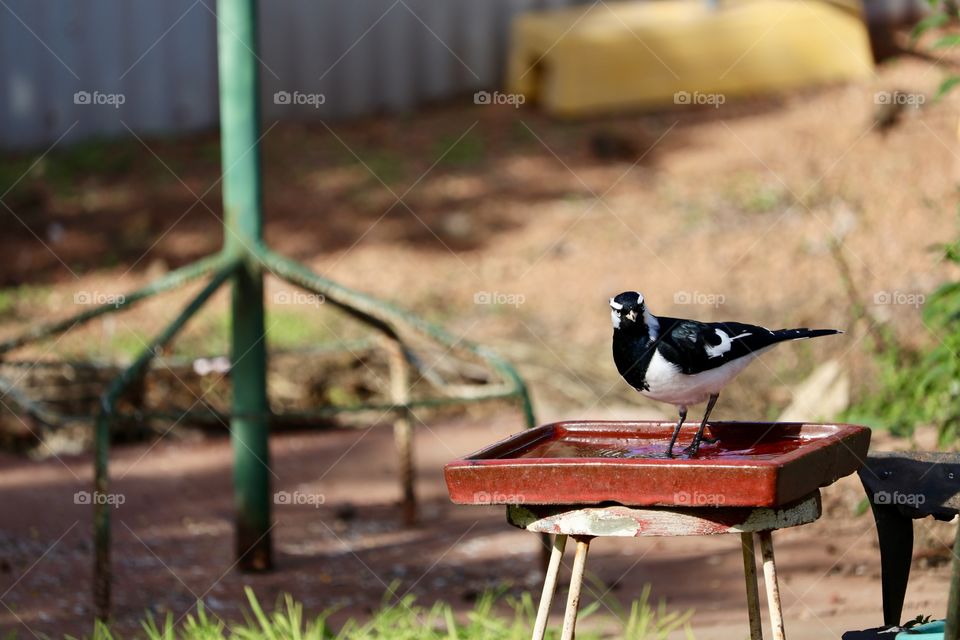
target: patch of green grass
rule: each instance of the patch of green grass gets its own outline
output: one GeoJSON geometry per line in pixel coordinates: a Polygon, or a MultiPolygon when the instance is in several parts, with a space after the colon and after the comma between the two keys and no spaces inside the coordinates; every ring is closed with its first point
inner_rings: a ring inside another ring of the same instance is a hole
{"type": "MultiPolygon", "coordinates": [[[[292,348],[330,343],[338,340],[349,331],[341,318],[305,304],[280,308],[268,305],[266,312],[267,343],[271,350],[292,348]]],[[[228,353],[229,349],[229,339],[231,328],[231,318],[228,312],[208,311],[194,318],[186,331],[178,337],[171,346],[179,357],[197,357],[228,353]]],[[[128,349],[136,346],[136,337],[132,334],[113,342],[112,347],[120,353],[126,353],[128,349]]]]}
{"type": "Polygon", "coordinates": [[[735,208],[748,213],[762,214],[771,212],[789,205],[793,199],[786,187],[778,183],[770,183],[762,179],[757,174],[747,173],[737,175],[726,185],[722,189],[724,196],[735,208]]]}
{"type": "Polygon", "coordinates": [[[61,194],[73,193],[82,179],[92,177],[113,177],[126,174],[131,171],[140,150],[138,143],[127,140],[110,141],[94,140],[79,143],[51,153],[43,157],[25,156],[0,162],[0,193],[6,192],[16,185],[6,197],[15,201],[18,192],[24,192],[42,184],[61,194]]]}
{"type": "MultiPolygon", "coordinates": [[[[889,429],[899,435],[911,435],[917,425],[933,425],[937,427],[939,446],[944,447],[954,444],[960,437],[960,321],[960,282],[947,282],[928,297],[916,292],[882,292],[874,299],[902,310],[921,310],[924,324],[935,338],[926,348],[916,350],[907,348],[898,343],[892,330],[885,325],[878,326],[873,340],[879,372],[877,388],[848,410],[843,417],[844,421],[858,422],[889,429]]],[[[942,248],[944,260],[960,266],[960,238],[942,248]]]]}
{"type": "Polygon", "coordinates": [[[322,313],[313,307],[305,305],[300,308],[268,308],[266,322],[268,342],[271,348],[278,349],[292,348],[298,346],[328,343],[343,338],[342,320],[327,313],[322,313]]]}
{"type": "Polygon", "coordinates": [[[24,176],[28,172],[33,173],[35,169],[31,170],[31,166],[33,162],[33,158],[21,157],[22,158],[8,159],[0,162],[0,193],[5,193],[11,190],[15,185],[19,186],[23,181],[28,180],[28,176],[24,176]]]}
{"type": "Polygon", "coordinates": [[[229,353],[230,335],[230,317],[228,313],[219,310],[207,309],[193,318],[185,331],[179,335],[172,345],[177,355],[192,358],[223,354],[229,353]]]}
{"type": "Polygon", "coordinates": [[[485,145],[482,137],[473,130],[463,135],[449,135],[443,136],[433,145],[432,156],[439,159],[438,164],[448,167],[457,168],[465,168],[474,167],[482,163],[485,158],[485,145]]]}
{"type": "Polygon", "coordinates": [[[91,178],[112,178],[129,174],[133,169],[137,159],[145,152],[135,140],[89,140],[56,150],[45,156],[27,155],[0,162],[0,193],[8,192],[4,199],[9,202],[28,201],[32,192],[46,188],[59,195],[71,195],[77,193],[83,180],[91,178]]]}
{"type": "MultiPolygon", "coordinates": [[[[495,592],[487,592],[478,599],[472,610],[461,616],[456,615],[451,605],[440,601],[430,607],[420,606],[412,595],[396,597],[397,584],[389,588],[390,595],[366,622],[350,619],[338,630],[334,630],[328,622],[333,610],[327,610],[312,618],[306,616],[302,606],[289,595],[280,597],[272,611],[265,610],[249,587],[245,588],[248,604],[243,623],[226,623],[199,603],[196,610],[178,623],[170,612],[161,622],[150,616],[142,623],[143,633],[147,640],[460,640],[524,640],[530,636],[535,616],[533,597],[527,592],[517,598],[501,597],[495,592]]],[[[688,638],[692,638],[688,623],[690,612],[683,614],[669,613],[662,602],[655,608],[649,605],[649,585],[628,609],[610,609],[623,623],[623,631],[615,636],[639,640],[661,640],[675,630],[684,629],[688,638]]],[[[106,625],[97,623],[92,636],[93,640],[122,640],[106,625]]],[[[592,640],[603,637],[600,633],[582,630],[577,637],[592,640]]],[[[581,620],[595,611],[599,603],[593,603],[581,611],[581,620]]],[[[556,622],[546,636],[552,640],[559,636],[556,622]]]]}
{"type": "Polygon", "coordinates": [[[510,131],[510,142],[519,146],[531,146],[535,144],[539,144],[539,140],[530,127],[521,120],[518,119],[511,122],[510,131]]]}
{"type": "Polygon", "coordinates": [[[17,299],[14,293],[15,289],[5,289],[0,291],[0,317],[12,314],[15,309],[16,309],[17,299]]]}
{"type": "MultiPolygon", "coordinates": [[[[407,175],[407,165],[405,159],[398,154],[386,149],[371,149],[358,154],[367,170],[373,173],[381,181],[387,184],[395,184],[404,180],[407,175]]],[[[360,163],[351,156],[355,163],[360,163]]]]}
{"type": "Polygon", "coordinates": [[[143,331],[128,328],[121,325],[106,346],[105,351],[114,358],[120,357],[121,358],[131,360],[140,355],[147,347],[150,344],[151,336],[143,331]]]}
{"type": "Polygon", "coordinates": [[[81,179],[91,177],[110,178],[130,173],[139,152],[139,148],[136,142],[126,140],[120,141],[103,141],[95,140],[80,143],[69,147],[62,151],[50,154],[38,163],[37,168],[41,176],[58,192],[72,192],[81,179]]]}
{"type": "MultiPolygon", "coordinates": [[[[359,337],[362,329],[358,323],[349,322],[341,316],[324,312],[306,304],[277,308],[268,303],[266,322],[268,347],[272,350],[321,345],[359,337]]],[[[165,355],[192,358],[224,354],[229,352],[231,321],[229,312],[212,309],[207,309],[192,318],[184,331],[177,336],[165,351],[165,355]]],[[[77,358],[91,358],[110,361],[129,361],[141,354],[157,331],[142,330],[129,320],[124,323],[118,322],[113,333],[102,344],[97,341],[72,346],[64,344],[60,355],[77,358]]],[[[0,290],[0,318],[9,313],[16,313],[20,301],[47,295],[47,287],[22,287],[0,290]]]]}
{"type": "Polygon", "coordinates": [[[71,179],[79,175],[93,175],[108,176],[121,175],[129,171],[140,150],[137,143],[126,140],[109,141],[93,140],[67,147],[64,151],[52,154],[45,159],[49,161],[48,170],[51,176],[71,179]]]}
{"type": "Polygon", "coordinates": [[[221,159],[221,148],[219,138],[215,138],[203,142],[196,150],[197,157],[205,163],[210,165],[219,166],[221,159]]]}
{"type": "Polygon", "coordinates": [[[49,298],[52,290],[49,286],[27,285],[21,285],[13,288],[0,289],[0,316],[13,315],[21,305],[36,305],[45,304],[49,298]]]}

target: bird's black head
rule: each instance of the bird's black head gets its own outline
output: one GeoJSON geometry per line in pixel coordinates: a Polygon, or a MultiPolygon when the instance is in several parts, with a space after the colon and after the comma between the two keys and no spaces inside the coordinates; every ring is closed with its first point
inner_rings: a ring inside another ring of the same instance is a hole
{"type": "Polygon", "coordinates": [[[631,331],[645,326],[645,307],[643,295],[638,292],[630,291],[621,293],[609,301],[613,326],[615,330],[631,331]]]}

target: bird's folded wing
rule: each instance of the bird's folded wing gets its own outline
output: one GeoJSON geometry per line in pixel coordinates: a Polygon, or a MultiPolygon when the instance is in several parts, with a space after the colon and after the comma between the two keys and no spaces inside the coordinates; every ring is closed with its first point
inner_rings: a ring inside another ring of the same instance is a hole
{"type": "Polygon", "coordinates": [[[756,353],[776,343],[789,338],[762,327],[735,322],[703,323],[698,321],[661,318],[661,323],[667,325],[662,332],[658,347],[664,357],[679,367],[684,374],[694,374],[719,367],[727,363],[756,353]]]}

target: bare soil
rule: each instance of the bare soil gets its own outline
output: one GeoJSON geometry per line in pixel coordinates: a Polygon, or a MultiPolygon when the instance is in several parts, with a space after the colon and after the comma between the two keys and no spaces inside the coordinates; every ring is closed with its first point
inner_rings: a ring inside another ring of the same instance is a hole
{"type": "MultiPolygon", "coordinates": [[[[417,438],[421,525],[411,528],[401,527],[390,426],[381,424],[358,430],[280,435],[272,439],[274,490],[321,497],[313,503],[275,507],[276,570],[266,574],[243,574],[234,568],[229,444],[225,439],[122,446],[112,456],[113,492],[125,500],[113,512],[116,628],[131,634],[144,613],[184,615],[202,597],[212,611],[225,619],[240,619],[244,585],[251,585],[264,603],[286,592],[303,601],[309,614],[339,606],[333,622],[364,615],[380,604],[394,580],[399,594],[413,593],[424,603],[440,598],[466,610],[480,592],[507,584],[512,592],[540,590],[539,537],[507,526],[501,507],[466,507],[449,504],[442,479],[442,464],[519,429],[519,416],[509,413],[420,426],[417,438]]],[[[3,506],[1,592],[0,628],[28,637],[34,634],[89,633],[91,611],[91,507],[74,503],[75,492],[89,490],[92,470],[89,455],[30,462],[5,456],[0,481],[0,502],[3,506]]],[[[838,637],[846,630],[881,624],[878,548],[871,515],[854,515],[863,493],[854,475],[825,490],[824,516],[816,523],[774,534],[787,624],[792,638],[838,637]]],[[[664,539],[598,539],[592,547],[588,569],[597,581],[587,591],[586,602],[602,596],[627,603],[651,582],[653,601],[664,599],[671,610],[695,609],[692,626],[698,638],[747,637],[745,598],[738,536],[664,539]]],[[[941,614],[945,608],[953,524],[920,522],[914,567],[904,615],[941,614]]],[[[611,611],[603,608],[592,622],[616,636],[619,628],[611,611]]],[[[555,621],[562,613],[562,596],[557,602],[555,621]]],[[[881,435],[881,447],[896,444],[881,435]]]]}

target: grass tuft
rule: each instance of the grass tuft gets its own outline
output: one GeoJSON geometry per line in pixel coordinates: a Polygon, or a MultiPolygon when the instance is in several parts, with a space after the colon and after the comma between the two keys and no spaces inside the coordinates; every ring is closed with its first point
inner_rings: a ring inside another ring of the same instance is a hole
{"type": "MultiPolygon", "coordinates": [[[[529,637],[535,620],[536,607],[532,594],[525,592],[518,596],[505,595],[503,590],[487,591],[479,597],[470,611],[458,616],[451,605],[441,601],[427,607],[418,604],[412,594],[397,595],[399,585],[395,582],[389,588],[380,607],[365,621],[350,619],[337,631],[328,621],[334,610],[329,609],[308,620],[301,604],[288,594],[281,595],[271,611],[265,610],[250,587],[244,588],[248,605],[241,623],[227,623],[199,602],[195,610],[177,621],[170,612],[160,622],[150,614],[141,624],[145,640],[524,640],[529,637]]],[[[578,638],[589,640],[612,637],[634,640],[662,640],[675,630],[684,629],[688,638],[693,638],[688,622],[693,612],[668,612],[662,600],[655,608],[649,604],[650,588],[648,584],[628,610],[608,595],[581,608],[580,621],[589,618],[603,605],[623,626],[613,635],[584,628],[578,634],[578,638]]],[[[97,622],[90,640],[124,640],[107,625],[97,622]]],[[[546,638],[553,640],[559,637],[558,620],[554,619],[546,638]]],[[[599,592],[609,593],[609,589],[602,587],[599,592]]]]}

